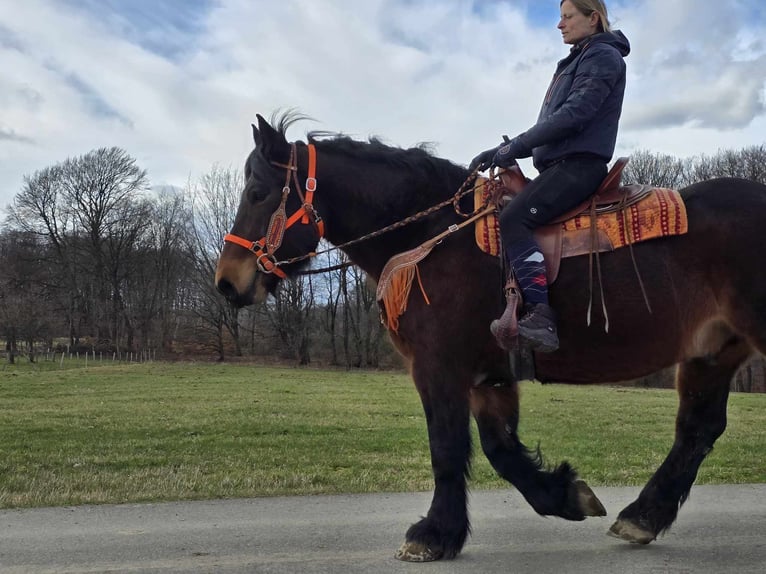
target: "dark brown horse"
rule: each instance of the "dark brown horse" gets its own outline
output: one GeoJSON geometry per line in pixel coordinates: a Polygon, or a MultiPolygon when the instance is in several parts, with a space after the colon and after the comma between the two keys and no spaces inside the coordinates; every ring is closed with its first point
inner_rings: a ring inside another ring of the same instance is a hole
{"type": "MultiPolygon", "coordinates": [[[[559,315],[560,351],[536,357],[537,375],[541,381],[596,383],[637,378],[678,362],[677,385],[679,400],[675,441],[667,457],[635,501],[621,511],[610,532],[631,542],[648,543],[671,526],[689,493],[699,467],[726,426],[726,407],[731,377],[754,351],[766,352],[766,275],[760,250],[766,242],[766,187],[740,179],[715,179],[683,189],[689,221],[689,234],[639,243],[633,249],[654,313],[648,313],[627,248],[606,254],[601,258],[610,329],[606,334],[600,313],[586,326],[588,256],[565,259],[549,296],[559,315]]],[[[427,420],[435,489],[429,513],[409,529],[398,557],[415,561],[454,557],[461,551],[470,528],[465,499],[471,452],[469,416],[476,418],[483,450],[498,474],[513,484],[538,513],[576,520],[603,513],[603,507],[567,463],[546,470],[538,454],[529,451],[518,438],[518,388],[510,373],[508,357],[495,343],[488,326],[503,310],[502,273],[498,260],[478,250],[470,229],[448,236],[419,266],[420,278],[430,300],[428,305],[416,287],[392,341],[408,362],[427,420]]],[[[298,212],[305,203],[314,204],[297,215],[276,251],[276,260],[287,261],[315,250],[319,238],[316,214],[322,215],[328,241],[339,246],[451,197],[468,176],[467,170],[419,149],[396,149],[374,141],[361,143],[345,137],[308,137],[316,152],[316,193],[307,201],[302,200],[309,161],[307,143],[290,144],[283,133],[292,120],[286,115],[275,128],[259,116],[254,132],[255,146],[245,165],[246,183],[231,234],[248,240],[224,244],[216,275],[217,288],[234,304],[245,305],[264,299],[281,281],[265,248],[243,249],[267,235],[267,227],[287,188],[285,216],[298,212]]],[[[407,226],[345,248],[351,260],[377,280],[389,257],[414,247],[461,221],[450,206],[407,226]]],[[[289,277],[306,261],[278,265],[289,277]]]]}

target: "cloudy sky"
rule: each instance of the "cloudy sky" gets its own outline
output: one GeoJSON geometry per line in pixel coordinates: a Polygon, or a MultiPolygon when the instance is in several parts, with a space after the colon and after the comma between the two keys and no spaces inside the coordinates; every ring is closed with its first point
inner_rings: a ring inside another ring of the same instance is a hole
{"type": "MultiPolygon", "coordinates": [[[[496,144],[503,133],[513,136],[532,125],[557,61],[568,53],[556,28],[559,11],[558,0],[0,0],[0,209],[9,204],[22,185],[23,175],[102,146],[121,146],[147,170],[153,185],[182,185],[216,165],[240,167],[252,145],[250,125],[258,112],[267,117],[276,109],[295,107],[318,121],[295,126],[289,136],[300,140],[309,129],[339,131],[363,139],[375,134],[390,144],[405,146],[432,141],[437,154],[466,165],[477,152],[496,144]]],[[[766,13],[762,0],[608,0],[612,23],[631,40],[632,52],[628,59],[628,84],[617,153],[623,156],[638,148],[683,157],[766,143],[766,13]]]]}

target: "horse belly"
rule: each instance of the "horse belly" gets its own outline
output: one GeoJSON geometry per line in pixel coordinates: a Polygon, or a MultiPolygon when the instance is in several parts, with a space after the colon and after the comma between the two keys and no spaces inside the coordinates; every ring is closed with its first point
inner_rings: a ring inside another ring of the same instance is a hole
{"type": "Polygon", "coordinates": [[[580,383],[616,382],[641,377],[673,365],[687,355],[693,334],[708,318],[712,302],[712,292],[693,283],[679,264],[676,257],[666,249],[670,242],[649,242],[634,249],[636,262],[647,294],[648,307],[637,278],[629,250],[625,249],[601,255],[604,306],[597,280],[594,276],[592,294],[589,288],[589,264],[587,255],[562,261],[559,278],[550,290],[551,303],[557,312],[561,346],[558,352],[547,355],[537,354],[537,371],[539,380],[580,383]],[[589,301],[591,308],[589,325],[588,320],[589,301]]]}
{"type": "Polygon", "coordinates": [[[620,333],[604,334],[603,326],[592,326],[588,329],[571,329],[571,334],[560,333],[561,347],[555,354],[536,354],[537,378],[544,382],[579,383],[603,383],[624,381],[645,376],[666,368],[678,362],[679,352],[679,340],[670,333],[650,333],[649,329],[641,330],[643,336],[620,333]]]}

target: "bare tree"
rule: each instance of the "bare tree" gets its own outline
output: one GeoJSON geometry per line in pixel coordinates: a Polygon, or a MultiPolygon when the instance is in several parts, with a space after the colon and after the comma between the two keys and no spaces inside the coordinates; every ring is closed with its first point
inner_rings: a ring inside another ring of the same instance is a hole
{"type": "Polygon", "coordinates": [[[766,185],[766,145],[746,147],[740,153],[742,168],[740,177],[761,183],[766,185]]]}
{"type": "Polygon", "coordinates": [[[751,180],[766,184],[766,147],[762,145],[749,147],[741,150],[722,150],[711,156],[702,155],[692,160],[691,181],[697,182],[718,177],[737,177],[751,180]]]}
{"type": "Polygon", "coordinates": [[[337,337],[339,325],[338,311],[342,293],[341,288],[342,277],[346,272],[345,265],[349,263],[347,255],[340,251],[328,251],[324,263],[330,270],[319,277],[318,282],[323,289],[319,299],[323,302],[320,323],[327,336],[330,349],[330,364],[335,365],[340,365],[337,346],[337,337]]]}
{"type": "Polygon", "coordinates": [[[378,367],[380,358],[380,348],[384,332],[379,320],[379,312],[375,295],[375,290],[371,287],[367,276],[362,270],[356,267],[352,267],[347,270],[342,279],[340,287],[342,295],[344,324],[343,331],[343,340],[347,366],[354,367],[370,366],[378,367]]]}
{"type": "Polygon", "coordinates": [[[51,272],[47,282],[59,301],[59,305],[66,318],[70,345],[74,346],[79,339],[80,333],[79,328],[85,313],[83,275],[79,273],[79,248],[81,244],[72,211],[69,207],[61,184],[62,170],[60,165],[42,169],[31,176],[25,176],[22,189],[15,197],[13,203],[9,209],[9,222],[18,229],[35,235],[44,240],[51,248],[44,253],[51,255],[51,272]]]}
{"type": "Polygon", "coordinates": [[[151,321],[155,319],[159,326],[159,345],[166,352],[171,351],[175,333],[181,319],[180,314],[173,311],[182,309],[182,301],[180,295],[184,292],[183,285],[185,281],[185,247],[188,234],[186,222],[190,219],[183,194],[173,189],[164,189],[159,191],[154,203],[150,227],[146,235],[145,251],[149,257],[144,267],[150,274],[150,279],[144,283],[149,289],[142,289],[143,311],[141,315],[142,336],[145,340],[151,330],[151,321]]]}
{"type": "Polygon", "coordinates": [[[243,176],[238,170],[224,169],[216,165],[196,182],[190,182],[187,186],[187,194],[191,201],[189,234],[190,246],[188,253],[191,273],[198,295],[195,302],[194,311],[201,321],[216,334],[216,349],[221,361],[225,356],[223,333],[224,328],[228,331],[233,339],[238,357],[242,352],[240,334],[239,311],[228,303],[217,291],[214,285],[214,278],[217,261],[224,235],[228,232],[234,220],[238,206],[243,176]]]}
{"type": "Polygon", "coordinates": [[[85,320],[95,338],[118,341],[121,329],[126,328],[130,345],[132,336],[132,323],[124,299],[123,291],[134,244],[147,224],[147,206],[142,194],[147,188],[146,174],[124,150],[114,147],[98,149],[42,170],[27,178],[11,209],[11,218],[20,228],[46,238],[55,253],[59,276],[63,282],[72,345],[79,338],[80,318],[85,320]]]}
{"type": "Polygon", "coordinates": [[[119,341],[121,328],[125,330],[128,348],[133,349],[133,324],[125,303],[123,291],[125,275],[129,272],[132,247],[148,223],[148,207],[143,195],[148,185],[146,172],[138,167],[134,158],[119,147],[98,149],[60,164],[60,185],[72,217],[83,237],[87,257],[80,262],[94,280],[89,286],[92,309],[96,314],[92,326],[95,338],[119,341]]]}
{"type": "Polygon", "coordinates": [[[674,189],[685,186],[688,179],[689,162],[669,155],[657,154],[644,150],[639,150],[630,155],[630,161],[625,168],[623,174],[623,181],[627,183],[639,183],[674,189]]]}
{"type": "Polygon", "coordinates": [[[30,362],[35,362],[35,343],[51,340],[55,315],[45,288],[45,276],[48,270],[38,262],[38,253],[44,249],[36,236],[23,232],[10,232],[0,234],[0,269],[4,270],[0,278],[0,334],[6,339],[6,350],[9,362],[13,363],[21,343],[25,344],[30,362]]]}
{"type": "Polygon", "coordinates": [[[267,316],[278,337],[282,344],[281,353],[284,358],[297,359],[301,365],[309,364],[311,358],[310,354],[312,314],[315,305],[313,281],[311,275],[299,275],[299,276],[283,281],[272,302],[266,305],[267,316]]]}

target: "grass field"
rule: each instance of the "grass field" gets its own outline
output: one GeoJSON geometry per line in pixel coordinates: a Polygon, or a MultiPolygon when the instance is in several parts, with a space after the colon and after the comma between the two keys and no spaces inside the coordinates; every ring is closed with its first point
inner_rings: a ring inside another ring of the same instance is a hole
{"type": "MultiPolygon", "coordinates": [[[[143,363],[50,370],[7,366],[0,371],[0,507],[14,507],[320,493],[431,490],[432,482],[424,416],[409,376],[400,373],[329,371],[237,365],[143,363]]],[[[523,384],[521,437],[529,447],[539,443],[549,462],[569,459],[588,482],[595,485],[633,485],[645,482],[664,457],[672,441],[676,403],[675,391],[523,384]]],[[[728,429],[702,467],[698,483],[766,482],[766,395],[734,394],[730,400],[728,429]]],[[[476,450],[472,488],[507,488],[508,484],[497,478],[480,451],[474,431],[476,450]]]]}

